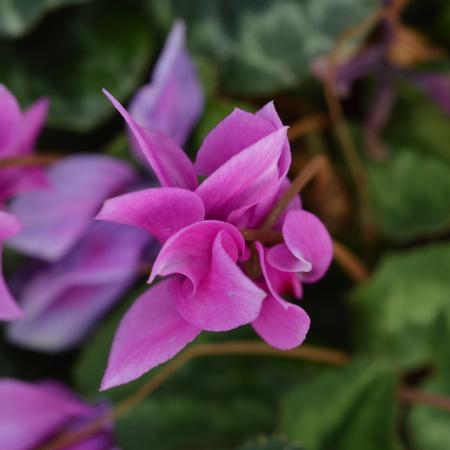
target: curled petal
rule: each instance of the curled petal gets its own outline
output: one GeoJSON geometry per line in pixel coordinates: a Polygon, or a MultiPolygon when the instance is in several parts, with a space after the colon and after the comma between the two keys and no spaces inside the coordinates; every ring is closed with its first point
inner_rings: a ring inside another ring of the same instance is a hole
{"type": "Polygon", "coordinates": [[[191,324],[204,330],[211,331],[226,331],[251,322],[258,316],[265,293],[252,282],[238,267],[235,259],[231,257],[226,248],[225,240],[227,236],[226,231],[220,231],[214,241],[209,274],[203,278],[193,291],[189,285],[184,284],[176,297],[176,306],[181,315],[191,324]]]}
{"type": "Polygon", "coordinates": [[[205,205],[206,217],[222,220],[227,220],[230,213],[240,208],[257,204],[266,197],[277,191],[279,182],[278,168],[277,164],[283,147],[287,131],[285,127],[266,136],[234,156],[214,172],[197,188],[196,192],[202,199],[205,205]]]}
{"type": "Polygon", "coordinates": [[[48,178],[50,185],[48,189],[30,192],[14,199],[9,210],[18,217],[23,226],[23,231],[10,240],[9,244],[14,248],[26,254],[54,262],[68,252],[91,224],[94,217],[104,200],[125,187],[135,179],[136,175],[132,168],[122,161],[106,156],[82,155],[65,158],[53,165],[48,172],[48,178]]]}
{"type": "Polygon", "coordinates": [[[175,141],[161,132],[154,129],[145,129],[140,126],[136,122],[119,102],[107,91],[103,90],[104,93],[125,120],[136,143],[144,155],[157,177],[163,187],[178,187],[190,190],[194,190],[197,185],[197,181],[191,161],[175,141]]]}
{"type": "Polygon", "coordinates": [[[208,176],[224,164],[231,158],[263,138],[277,129],[273,124],[265,119],[237,108],[221,122],[207,135],[198,152],[195,163],[196,172],[200,175],[204,176],[208,176]]]}
{"type": "Polygon", "coordinates": [[[162,242],[183,228],[199,221],[203,220],[205,212],[202,200],[194,192],[178,188],[157,188],[143,190],[122,195],[106,201],[96,219],[104,220],[136,226],[144,229],[162,242]]]}
{"type": "Polygon", "coordinates": [[[107,369],[103,379],[101,389],[105,390],[133,380],[139,377],[156,366],[170,359],[174,356],[198,335],[202,331],[184,320],[175,307],[173,299],[174,295],[173,290],[178,288],[179,281],[176,277],[162,281],[149,289],[136,300],[122,320],[116,333],[110,355],[107,369]]]}
{"type": "Polygon", "coordinates": [[[303,259],[311,263],[311,271],[302,274],[301,279],[306,282],[314,282],[321,278],[327,271],[331,262],[333,254],[333,246],[331,238],[324,224],[315,215],[303,210],[289,212],[286,217],[282,230],[285,243],[290,252],[298,259],[303,259]]]}
{"type": "Polygon", "coordinates": [[[217,235],[224,230],[226,237],[222,240],[228,253],[235,260],[245,252],[245,242],[240,232],[233,226],[225,222],[213,221],[202,221],[189,226],[181,230],[166,241],[154,263],[151,275],[149,281],[151,283],[157,275],[164,276],[174,274],[181,274],[188,278],[191,282],[194,290],[201,280],[209,274],[211,263],[211,253],[213,245],[217,235]]]}
{"type": "Polygon", "coordinates": [[[203,110],[204,100],[202,89],[196,70],[186,47],[185,28],[183,21],[177,21],[173,26],[154,71],[151,83],[144,86],[138,91],[132,100],[129,108],[131,116],[142,127],[148,129],[157,129],[173,139],[182,147],[203,110]]]}
{"type": "Polygon", "coordinates": [[[289,272],[307,272],[311,271],[311,263],[303,258],[298,252],[296,257],[291,253],[287,246],[283,242],[271,248],[268,252],[267,258],[270,265],[279,270],[289,272]]]}
{"type": "Polygon", "coordinates": [[[256,332],[270,345],[281,350],[285,350],[293,348],[301,344],[304,340],[309,329],[310,324],[310,320],[306,312],[300,307],[285,301],[278,295],[277,286],[273,282],[274,278],[271,276],[269,267],[266,263],[264,249],[260,243],[256,243],[257,250],[262,271],[270,292],[264,301],[259,315],[252,325],[256,332]]]}

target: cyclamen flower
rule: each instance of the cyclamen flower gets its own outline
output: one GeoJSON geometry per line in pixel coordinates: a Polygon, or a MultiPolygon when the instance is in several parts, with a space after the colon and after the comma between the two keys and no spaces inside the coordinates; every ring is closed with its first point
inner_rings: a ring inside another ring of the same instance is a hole
{"type": "Polygon", "coordinates": [[[0,211],[0,320],[13,320],[19,318],[21,315],[21,311],[14,301],[2,275],[2,242],[20,231],[21,226],[16,217],[3,211],[0,211]]]}
{"type": "Polygon", "coordinates": [[[55,352],[66,350],[80,343],[100,317],[114,304],[139,276],[143,252],[151,240],[149,234],[136,228],[117,224],[95,222],[94,218],[106,197],[124,192],[137,181],[137,174],[125,162],[106,156],[80,155],[62,159],[48,169],[49,188],[24,194],[13,200],[10,209],[23,223],[23,231],[7,242],[15,249],[40,259],[34,262],[35,270],[18,280],[17,299],[23,311],[23,318],[9,325],[7,329],[7,338],[18,345],[36,350],[55,352]],[[42,260],[51,262],[46,264],[42,260]]]}
{"type": "Polygon", "coordinates": [[[250,324],[267,343],[279,349],[290,349],[302,343],[309,328],[310,320],[303,308],[280,298],[282,294],[302,295],[301,282],[315,282],[324,275],[332,259],[332,242],[324,226],[314,215],[300,209],[298,198],[290,204],[281,218],[281,231],[285,241],[268,249],[259,242],[255,244],[261,270],[252,269],[252,246],[246,244],[239,227],[258,228],[281,194],[289,185],[286,176],[290,163],[290,152],[286,129],[281,122],[271,102],[254,115],[237,109],[221,122],[204,140],[193,166],[176,142],[156,130],[143,130],[110,94],[106,94],[125,119],[133,135],[161,183],[162,187],[127,194],[107,201],[97,218],[141,227],[160,241],[162,246],[151,271],[149,283],[158,276],[165,278],[139,297],[124,317],[116,334],[101,389],[105,389],[130,381],[171,358],[204,330],[219,332],[250,324]],[[201,184],[197,184],[197,175],[207,177],[201,184]]]}
{"type": "MultiPolygon", "coordinates": [[[[27,155],[33,151],[36,139],[42,128],[47,116],[49,102],[45,99],[40,99],[24,112],[22,113],[17,101],[4,85],[0,84],[0,159],[16,157],[27,155]]],[[[34,167],[8,167],[6,168],[0,168],[0,207],[8,199],[16,194],[40,187],[46,186],[46,180],[43,172],[40,168],[34,167]]]]}
{"type": "MultiPolygon", "coordinates": [[[[193,127],[198,120],[202,112],[204,104],[204,98],[202,88],[198,78],[197,72],[186,47],[185,36],[185,24],[179,20],[173,26],[157,63],[150,83],[140,88],[135,95],[130,104],[130,112],[135,121],[144,128],[159,130],[176,141],[180,145],[184,145],[193,127]]],[[[132,141],[134,150],[142,161],[143,157],[139,146],[132,141]]]]}
{"type": "MultiPolygon", "coordinates": [[[[0,382],[0,440],[2,448],[10,450],[28,450],[32,448],[37,448],[64,431],[74,431],[93,422],[106,413],[108,408],[105,404],[89,405],[80,399],[62,384],[54,381],[45,381],[32,384],[12,379],[2,378],[0,382]]],[[[111,450],[115,448],[111,424],[106,423],[99,431],[76,444],[70,445],[70,450],[111,450]]]]}

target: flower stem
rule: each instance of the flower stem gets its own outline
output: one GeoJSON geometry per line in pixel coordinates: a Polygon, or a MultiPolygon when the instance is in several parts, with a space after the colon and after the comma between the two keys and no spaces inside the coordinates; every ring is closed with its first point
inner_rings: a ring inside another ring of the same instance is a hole
{"type": "Polygon", "coordinates": [[[309,182],[313,179],[326,163],[325,156],[319,155],[313,158],[296,177],[292,182],[290,187],[284,193],[276,203],[262,225],[262,228],[269,231],[274,225],[282,213],[291,201],[303,188],[309,182]]]}
{"type": "Polygon", "coordinates": [[[291,125],[288,130],[288,137],[291,142],[296,140],[312,132],[318,131],[324,129],[328,124],[328,120],[326,115],[317,113],[298,120],[291,125]]]}
{"type": "Polygon", "coordinates": [[[35,166],[44,165],[50,164],[61,158],[61,155],[50,153],[46,154],[32,154],[14,157],[8,158],[4,158],[0,159],[0,168],[21,167],[35,166]]]}

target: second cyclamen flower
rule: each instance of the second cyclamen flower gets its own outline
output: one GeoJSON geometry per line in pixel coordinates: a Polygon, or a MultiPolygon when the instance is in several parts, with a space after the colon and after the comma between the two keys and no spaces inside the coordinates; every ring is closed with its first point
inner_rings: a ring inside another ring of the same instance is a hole
{"type": "Polygon", "coordinates": [[[176,142],[159,132],[141,128],[114,98],[106,94],[125,119],[136,141],[163,187],[135,192],[108,200],[99,214],[99,219],[134,225],[145,229],[162,243],[162,247],[152,269],[149,282],[159,276],[165,279],[140,296],[122,320],[116,335],[102,387],[104,389],[131,381],[157,365],[170,359],[202,331],[225,331],[247,324],[252,324],[257,333],[269,344],[280,349],[290,349],[302,343],[309,328],[310,319],[302,308],[281,298],[285,294],[302,297],[302,282],[315,282],[325,274],[332,257],[332,242],[323,224],[313,215],[301,209],[299,199],[292,200],[275,226],[284,241],[266,248],[262,242],[246,243],[240,228],[258,228],[289,184],[286,176],[290,163],[290,151],[287,134],[271,102],[255,114],[237,109],[221,122],[204,140],[193,166],[176,142]],[[197,175],[207,176],[201,184],[197,183],[197,175]],[[254,270],[255,260],[259,260],[259,270],[254,270]]]}

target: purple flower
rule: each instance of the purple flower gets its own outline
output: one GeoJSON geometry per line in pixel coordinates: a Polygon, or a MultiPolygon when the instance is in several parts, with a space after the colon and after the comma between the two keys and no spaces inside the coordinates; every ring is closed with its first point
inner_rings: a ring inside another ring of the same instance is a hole
{"type": "MultiPolygon", "coordinates": [[[[16,98],[0,83],[0,159],[24,156],[32,152],[34,148],[35,141],[42,128],[46,118],[49,104],[46,99],[39,100],[35,103],[22,114],[16,98]]],[[[0,169],[0,207],[9,198],[16,194],[40,187],[46,186],[46,180],[44,174],[40,168],[34,167],[9,167],[0,169]]]]}
{"type": "MultiPolygon", "coordinates": [[[[28,450],[32,448],[36,448],[64,431],[74,431],[96,420],[107,412],[107,408],[104,404],[90,405],[81,400],[62,384],[52,381],[45,381],[32,384],[12,379],[2,378],[0,382],[0,440],[2,448],[10,450],[28,450]]],[[[70,446],[70,450],[111,450],[114,446],[111,424],[106,424],[102,429],[78,443],[70,446]]]]}
{"type": "Polygon", "coordinates": [[[106,202],[97,218],[137,226],[146,230],[161,242],[162,247],[154,263],[149,282],[159,276],[165,278],[139,297],[124,317],[116,334],[102,388],[106,389],[133,380],[157,365],[170,359],[202,331],[225,331],[247,324],[252,324],[257,333],[272,346],[281,349],[289,349],[301,344],[309,328],[310,319],[302,308],[281,298],[282,293],[301,296],[301,282],[314,282],[324,275],[331,261],[332,253],[331,239],[322,223],[311,214],[301,210],[298,199],[292,202],[284,213],[279,224],[285,242],[272,248],[266,248],[259,242],[255,244],[257,255],[247,243],[238,227],[255,228],[260,226],[279,196],[289,185],[286,175],[290,164],[290,151],[286,132],[271,102],[255,114],[236,109],[205,137],[194,166],[174,141],[158,132],[141,128],[114,98],[106,94],[125,119],[135,139],[163,186],[120,196],[106,202]],[[252,269],[252,254],[259,258],[260,270],[252,269]],[[201,184],[197,185],[197,175],[207,177],[201,184]]]}
{"type": "Polygon", "coordinates": [[[23,231],[7,242],[15,249],[50,262],[46,264],[41,261],[35,271],[28,275],[17,291],[17,299],[23,310],[23,318],[7,328],[7,335],[10,340],[24,347],[51,352],[62,351],[77,345],[86,335],[94,324],[121,296],[139,276],[143,252],[151,240],[148,234],[136,228],[122,225],[95,222],[94,218],[105,198],[126,191],[137,179],[135,172],[124,162],[105,156],[85,155],[65,158],[48,169],[49,189],[26,193],[16,198],[10,208],[23,224],[23,231]]]}
{"type": "Polygon", "coordinates": [[[12,297],[10,292],[3,278],[2,271],[2,242],[20,231],[21,226],[16,217],[3,211],[0,211],[0,320],[13,320],[19,318],[22,314],[12,297]]]}
{"type": "MultiPolygon", "coordinates": [[[[184,145],[193,127],[199,118],[203,109],[204,99],[202,88],[198,78],[197,73],[186,47],[185,36],[185,27],[183,21],[177,21],[173,26],[156,66],[150,83],[140,88],[135,95],[130,104],[130,112],[135,121],[143,128],[159,130],[174,140],[180,145],[184,145]]],[[[134,143],[133,147],[140,160],[143,160],[139,145],[134,143]]]]}

